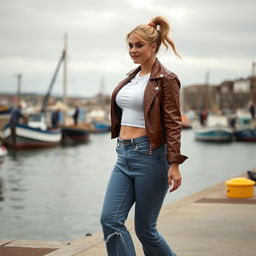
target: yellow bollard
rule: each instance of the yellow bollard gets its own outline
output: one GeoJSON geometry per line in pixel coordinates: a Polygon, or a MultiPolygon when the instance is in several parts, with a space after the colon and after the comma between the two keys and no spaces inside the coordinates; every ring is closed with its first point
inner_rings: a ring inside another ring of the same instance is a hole
{"type": "Polygon", "coordinates": [[[225,182],[225,183],[227,186],[227,196],[231,198],[246,198],[253,197],[253,191],[255,182],[247,178],[241,177],[236,177],[225,182]]]}

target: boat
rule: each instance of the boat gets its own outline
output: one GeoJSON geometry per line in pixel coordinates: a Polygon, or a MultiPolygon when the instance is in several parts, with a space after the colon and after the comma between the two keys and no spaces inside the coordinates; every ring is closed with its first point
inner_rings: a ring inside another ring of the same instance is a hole
{"type": "Polygon", "coordinates": [[[244,128],[238,128],[234,131],[235,139],[238,141],[252,142],[256,142],[256,128],[251,127],[253,128],[247,127],[248,128],[242,127],[244,128]]]}
{"type": "Polygon", "coordinates": [[[0,129],[1,131],[5,124],[6,125],[9,121],[11,112],[13,109],[13,107],[2,106],[1,104],[0,109],[0,129]]]}
{"type": "Polygon", "coordinates": [[[216,127],[206,127],[199,129],[195,132],[195,139],[201,141],[220,142],[228,142],[232,141],[233,136],[232,135],[232,130],[228,128],[215,126],[216,127]]]}
{"type": "Polygon", "coordinates": [[[182,114],[181,117],[182,119],[181,124],[182,130],[189,129],[193,128],[192,127],[188,118],[185,114],[182,114]]]}
{"type": "Polygon", "coordinates": [[[256,171],[250,170],[248,170],[247,173],[248,178],[256,182],[256,171]]]}
{"type": "Polygon", "coordinates": [[[4,126],[3,131],[3,138],[5,145],[6,145],[14,149],[41,148],[48,147],[52,147],[60,144],[61,138],[61,129],[48,129],[45,122],[45,116],[42,114],[33,114],[29,116],[27,124],[23,124],[19,123],[13,130],[9,123],[4,126]]]}
{"type": "Polygon", "coordinates": [[[0,162],[1,164],[4,160],[5,155],[6,156],[8,152],[5,146],[0,142],[0,162]]]}
{"type": "MultiPolygon", "coordinates": [[[[254,81],[252,88],[250,88],[250,99],[248,105],[248,111],[238,110],[236,113],[234,125],[234,135],[237,141],[254,142],[256,142],[256,127],[255,110],[256,90],[255,83],[254,81]]],[[[255,62],[253,62],[252,67],[252,78],[256,79],[255,78],[255,70],[256,66],[255,62]]]]}
{"type": "Polygon", "coordinates": [[[210,99],[209,94],[208,88],[209,82],[209,72],[206,72],[205,81],[204,107],[204,108],[200,113],[200,125],[198,125],[194,127],[195,133],[195,139],[199,141],[216,142],[229,142],[233,140],[233,131],[229,126],[228,118],[226,116],[222,115],[212,115],[214,114],[209,115],[209,104],[210,106],[209,97],[210,99]]]}
{"type": "Polygon", "coordinates": [[[65,126],[61,127],[62,133],[62,143],[68,143],[72,142],[81,143],[88,142],[89,140],[89,133],[88,129],[85,128],[78,125],[68,125],[70,126],[65,126]]]}
{"type": "Polygon", "coordinates": [[[94,121],[93,123],[92,121],[92,132],[95,133],[100,133],[109,132],[111,130],[111,126],[109,124],[102,122],[98,121],[94,121]]]}
{"type": "Polygon", "coordinates": [[[224,116],[209,116],[207,120],[207,122],[206,126],[202,126],[195,128],[195,139],[200,141],[219,142],[229,142],[233,140],[233,130],[228,126],[228,122],[226,117],[224,116]]]}
{"type": "MultiPolygon", "coordinates": [[[[65,124],[65,114],[64,116],[64,123],[65,125],[61,127],[62,131],[62,142],[65,143],[73,142],[78,143],[76,142],[81,143],[88,142],[89,140],[89,130],[82,126],[81,126],[74,124],[65,124]]],[[[67,96],[66,94],[67,90],[67,35],[64,36],[64,41],[63,60],[63,87],[63,102],[65,103],[67,96]]]]}
{"type": "Polygon", "coordinates": [[[252,142],[256,142],[256,124],[255,120],[252,120],[251,116],[248,114],[244,114],[242,115],[238,115],[236,119],[236,122],[234,130],[234,135],[236,140],[239,141],[252,142]]]}
{"type": "MultiPolygon", "coordinates": [[[[61,138],[61,142],[65,143],[76,142],[85,142],[89,141],[89,131],[86,127],[70,124],[66,124],[65,120],[66,118],[66,111],[64,111],[64,124],[60,126],[62,134],[61,138]]],[[[61,65],[63,62],[63,104],[66,105],[66,101],[67,95],[66,96],[67,88],[67,36],[65,33],[64,38],[64,48],[63,50],[55,71],[49,87],[46,96],[45,96],[41,110],[41,112],[44,112],[48,103],[49,98],[55,81],[59,71],[61,65]]]]}
{"type": "Polygon", "coordinates": [[[0,106],[0,116],[3,115],[9,115],[13,109],[13,107],[0,106]]]}

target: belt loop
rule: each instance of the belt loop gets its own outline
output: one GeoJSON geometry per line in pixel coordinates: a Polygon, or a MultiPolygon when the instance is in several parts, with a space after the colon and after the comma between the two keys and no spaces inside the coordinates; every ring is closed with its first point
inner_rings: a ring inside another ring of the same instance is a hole
{"type": "Polygon", "coordinates": [[[120,145],[120,141],[118,137],[117,139],[117,147],[121,146],[120,145]]]}
{"type": "Polygon", "coordinates": [[[135,145],[135,143],[133,138],[132,137],[131,141],[133,148],[135,145]]]}

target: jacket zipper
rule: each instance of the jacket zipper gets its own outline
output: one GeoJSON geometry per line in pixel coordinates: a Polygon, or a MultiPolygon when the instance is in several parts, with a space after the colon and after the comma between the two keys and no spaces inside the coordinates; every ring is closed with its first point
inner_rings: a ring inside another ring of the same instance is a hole
{"type": "Polygon", "coordinates": [[[152,155],[152,147],[150,143],[150,146],[149,155],[152,155]]]}

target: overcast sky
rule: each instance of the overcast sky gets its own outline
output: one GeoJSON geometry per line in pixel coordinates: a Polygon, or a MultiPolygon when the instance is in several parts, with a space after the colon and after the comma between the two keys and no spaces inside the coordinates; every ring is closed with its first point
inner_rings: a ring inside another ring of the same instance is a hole
{"type": "MultiPolygon", "coordinates": [[[[224,80],[233,79],[250,75],[252,62],[256,60],[256,0],[175,0],[33,0],[0,0],[0,91],[8,91],[15,92],[17,87],[17,79],[15,74],[22,73],[22,92],[46,92],[63,48],[63,39],[64,33],[68,33],[68,95],[92,96],[99,91],[102,78],[105,82],[104,91],[110,94],[114,87],[124,77],[127,72],[136,67],[129,58],[125,38],[126,34],[138,24],[147,24],[152,17],[160,15],[168,19],[172,27],[171,35],[183,59],[178,59],[169,51],[162,50],[158,55],[160,61],[179,76],[183,86],[198,83],[204,83],[205,73],[210,72],[210,83],[219,83],[224,80]]],[[[53,93],[62,93],[62,69],[54,88],[53,93]]]]}

